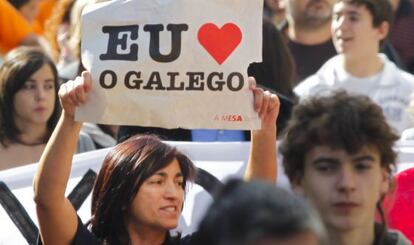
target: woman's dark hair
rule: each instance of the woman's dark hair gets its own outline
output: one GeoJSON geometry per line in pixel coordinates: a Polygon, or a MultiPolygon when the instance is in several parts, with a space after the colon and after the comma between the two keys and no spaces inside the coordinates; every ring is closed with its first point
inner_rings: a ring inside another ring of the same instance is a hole
{"type": "MultiPolygon", "coordinates": [[[[190,159],[175,148],[161,142],[157,137],[147,135],[145,136],[135,136],[117,145],[107,154],[96,180],[92,196],[92,218],[90,223],[92,232],[103,242],[110,244],[130,244],[129,236],[124,218],[133,200],[144,181],[150,177],[159,170],[167,166],[176,158],[178,162],[183,176],[184,188],[187,181],[193,181],[195,176],[195,167],[190,159]]],[[[168,234],[166,239],[170,239],[168,234]]]]}
{"type": "Polygon", "coordinates": [[[18,136],[21,132],[17,127],[14,121],[14,96],[24,85],[27,80],[45,64],[49,65],[53,73],[55,96],[54,109],[52,114],[47,123],[48,132],[43,141],[47,142],[58,120],[61,111],[58,96],[58,91],[59,87],[57,71],[55,65],[49,56],[46,55],[41,49],[32,47],[19,47],[9,52],[4,58],[4,62],[0,68],[0,142],[4,147],[8,146],[7,142],[19,142],[18,136]]]}
{"type": "Polygon", "coordinates": [[[240,245],[255,244],[259,241],[269,239],[282,239],[289,238],[304,232],[311,232],[321,240],[324,236],[324,231],[321,222],[303,199],[287,191],[265,182],[256,181],[250,182],[244,182],[240,180],[231,180],[222,187],[218,192],[214,194],[214,201],[207,211],[201,223],[197,232],[194,236],[194,244],[201,245],[240,245]]]}

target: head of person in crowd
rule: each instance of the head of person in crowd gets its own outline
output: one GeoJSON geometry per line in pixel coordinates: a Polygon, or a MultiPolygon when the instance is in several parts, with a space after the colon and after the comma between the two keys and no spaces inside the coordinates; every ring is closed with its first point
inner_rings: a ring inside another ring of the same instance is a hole
{"type": "MultiPolygon", "coordinates": [[[[76,0],[72,8],[70,15],[70,19],[69,36],[68,45],[72,55],[80,60],[81,54],[81,15],[84,8],[88,5],[107,1],[109,0],[76,0]]],[[[81,70],[79,73],[80,74],[81,70]]]]}
{"type": "Polygon", "coordinates": [[[315,244],[320,244],[324,236],[324,229],[318,217],[310,208],[304,200],[288,191],[277,187],[269,183],[257,181],[248,182],[244,182],[240,180],[231,180],[222,187],[214,196],[214,201],[207,211],[201,222],[195,237],[195,244],[202,245],[255,245],[278,244],[306,244],[310,245],[315,244]]]}
{"type": "Polygon", "coordinates": [[[9,52],[4,58],[4,62],[0,69],[0,141],[2,147],[7,147],[13,144],[34,145],[46,143],[57,122],[60,112],[60,108],[57,93],[59,86],[56,68],[53,62],[41,49],[30,47],[20,47],[9,52]],[[26,139],[25,134],[32,134],[34,131],[39,132],[38,138],[26,139]]]}
{"type": "Polygon", "coordinates": [[[396,153],[393,149],[394,144],[399,138],[387,123],[381,108],[366,96],[350,95],[343,91],[339,91],[330,96],[311,97],[302,101],[294,110],[280,149],[283,156],[283,162],[284,168],[294,190],[303,195],[319,212],[328,232],[328,236],[331,241],[340,241],[344,244],[371,244],[375,241],[386,239],[387,230],[383,213],[381,202],[392,185],[393,180],[392,176],[396,161],[396,153]],[[381,214],[382,224],[376,224],[374,229],[376,210],[381,214]]]}
{"type": "Polygon", "coordinates": [[[64,82],[73,79],[86,69],[82,66],[81,57],[81,15],[84,8],[88,5],[106,1],[108,0],[63,0],[56,5],[56,12],[50,19],[50,24],[52,24],[52,29],[47,32],[47,38],[51,41],[53,53],[58,69],[60,79],[64,82]],[[66,17],[69,22],[65,23],[66,17]]]}
{"type": "Polygon", "coordinates": [[[168,230],[176,228],[182,210],[185,194],[186,183],[193,180],[195,175],[195,168],[190,159],[175,148],[164,143],[154,136],[134,136],[113,148],[106,157],[96,180],[92,196],[92,206],[91,231],[102,241],[109,244],[130,244],[131,232],[156,232],[166,236],[165,242],[170,242],[176,238],[169,236],[168,230]]]}
{"type": "Polygon", "coordinates": [[[332,16],[332,8],[335,0],[285,0],[286,8],[286,16],[290,26],[296,29],[306,32],[310,32],[329,26],[331,22],[332,16]]]}
{"type": "Polygon", "coordinates": [[[50,16],[46,21],[46,25],[48,26],[45,31],[44,35],[50,45],[53,60],[58,64],[64,60],[67,62],[71,61],[73,59],[68,51],[67,42],[70,37],[69,33],[70,23],[70,14],[73,6],[76,0],[61,0],[57,1],[50,16]]]}
{"type": "Polygon", "coordinates": [[[276,26],[280,25],[285,19],[285,1],[283,0],[265,0],[264,3],[264,14],[270,19],[272,23],[276,26]]]}
{"type": "Polygon", "coordinates": [[[384,40],[388,34],[393,21],[393,9],[390,0],[337,0],[334,6],[334,11],[331,29],[333,41],[336,49],[338,53],[343,53],[347,57],[358,57],[371,55],[376,57],[384,40]]]}
{"type": "Polygon", "coordinates": [[[29,23],[31,23],[35,20],[38,13],[40,0],[9,0],[9,1],[21,14],[29,23]]]}
{"type": "Polygon", "coordinates": [[[280,12],[284,12],[284,8],[285,2],[282,0],[265,0],[264,2],[264,6],[265,10],[266,8],[273,12],[275,14],[279,13],[280,12]]]}

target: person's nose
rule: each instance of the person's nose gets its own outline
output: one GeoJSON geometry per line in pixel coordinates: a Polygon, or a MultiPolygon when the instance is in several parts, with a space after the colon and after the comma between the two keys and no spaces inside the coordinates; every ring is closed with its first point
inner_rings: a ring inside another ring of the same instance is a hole
{"type": "Polygon", "coordinates": [[[46,94],[46,90],[41,86],[37,86],[36,89],[36,93],[35,91],[36,100],[43,100],[45,98],[46,94]]]}
{"type": "Polygon", "coordinates": [[[181,191],[181,187],[172,181],[170,181],[166,184],[164,194],[166,198],[173,199],[177,199],[179,196],[181,191]]]}
{"type": "Polygon", "coordinates": [[[356,178],[355,174],[350,167],[345,167],[341,169],[339,175],[338,173],[337,187],[340,192],[351,192],[355,190],[356,186],[356,178]]]}

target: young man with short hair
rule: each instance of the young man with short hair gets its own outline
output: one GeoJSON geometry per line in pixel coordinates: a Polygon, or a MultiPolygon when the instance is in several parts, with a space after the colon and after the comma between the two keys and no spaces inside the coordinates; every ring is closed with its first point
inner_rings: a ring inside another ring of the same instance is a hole
{"type": "Polygon", "coordinates": [[[283,163],[285,171],[291,183],[292,188],[310,202],[319,213],[327,231],[328,237],[328,244],[357,245],[401,245],[410,243],[401,233],[387,230],[383,214],[381,223],[375,223],[376,210],[382,213],[381,201],[392,185],[392,173],[395,168],[396,156],[393,146],[398,137],[387,123],[380,107],[365,96],[356,95],[352,96],[342,91],[329,96],[309,98],[301,101],[294,111],[280,149],[283,156],[283,163]]]}
{"type": "Polygon", "coordinates": [[[380,44],[387,37],[392,20],[393,11],[389,0],[337,0],[334,9],[332,25],[332,36],[338,55],[327,61],[316,74],[308,78],[294,89],[295,93],[301,97],[321,95],[340,89],[344,89],[351,93],[366,95],[381,106],[390,125],[401,134],[404,129],[414,126],[409,107],[414,87],[414,77],[396,67],[385,55],[379,54],[380,44]]]}
{"type": "MultiPolygon", "coordinates": [[[[307,98],[301,101],[294,109],[281,145],[280,150],[283,156],[283,164],[285,172],[289,179],[292,189],[311,203],[318,212],[326,229],[327,235],[327,244],[352,245],[405,245],[410,243],[401,233],[387,229],[381,205],[382,200],[393,184],[392,176],[396,161],[396,152],[392,149],[398,137],[387,123],[381,108],[367,97],[360,95],[350,95],[342,91],[329,96],[307,98]],[[381,223],[375,223],[375,215],[377,211],[381,214],[381,223]]],[[[269,174],[264,179],[275,181],[277,175],[273,169],[277,164],[270,146],[275,147],[275,140],[269,140],[261,142],[262,148],[255,148],[252,157],[260,156],[262,160],[248,163],[246,172],[254,173],[256,177],[260,171],[269,174]]]]}

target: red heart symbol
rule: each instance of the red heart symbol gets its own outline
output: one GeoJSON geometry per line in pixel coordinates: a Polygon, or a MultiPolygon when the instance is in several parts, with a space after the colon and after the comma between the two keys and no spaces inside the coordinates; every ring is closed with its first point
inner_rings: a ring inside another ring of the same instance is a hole
{"type": "Polygon", "coordinates": [[[200,43],[213,58],[221,65],[231,54],[240,43],[242,38],[242,33],[239,27],[232,23],[228,23],[222,26],[222,28],[218,28],[215,24],[211,23],[207,23],[202,25],[198,32],[198,39],[200,43]]]}

